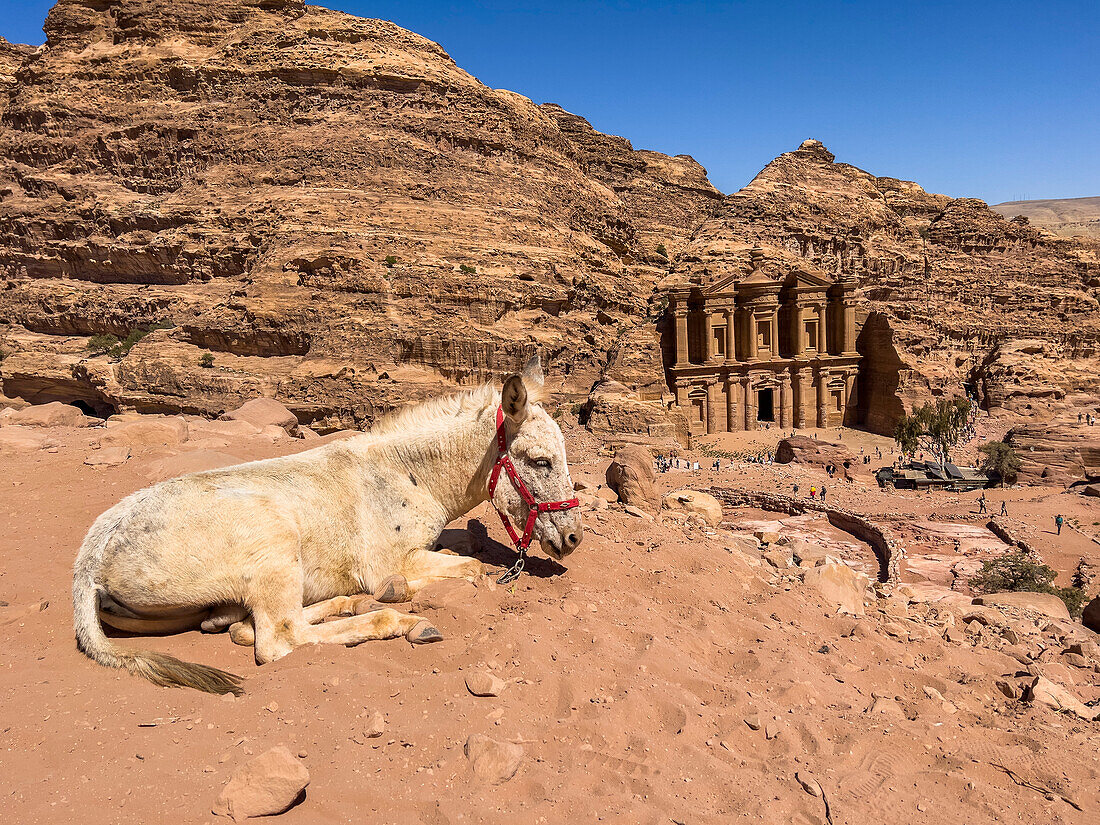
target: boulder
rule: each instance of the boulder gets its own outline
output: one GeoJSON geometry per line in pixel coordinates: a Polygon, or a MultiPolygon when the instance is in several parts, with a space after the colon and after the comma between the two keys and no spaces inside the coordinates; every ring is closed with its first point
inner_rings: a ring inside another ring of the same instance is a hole
{"type": "Polygon", "coordinates": [[[309,772],[291,753],[285,746],[276,746],[239,767],[220,795],[213,813],[230,817],[236,822],[247,818],[279,814],[287,810],[296,800],[310,782],[309,772]]]}
{"type": "Polygon", "coordinates": [[[515,774],[522,760],[524,752],[522,745],[498,741],[481,734],[471,734],[465,743],[464,752],[470,763],[473,773],[482,780],[491,784],[501,784],[511,779],[515,774]]]}
{"type": "Polygon", "coordinates": [[[1057,620],[1072,621],[1065,603],[1056,595],[1045,593],[1021,592],[1001,592],[974,597],[973,604],[997,607],[1013,607],[1030,612],[1039,614],[1057,620]]]}
{"type": "Polygon", "coordinates": [[[836,466],[838,475],[848,480],[852,479],[852,474],[859,465],[859,460],[843,445],[818,440],[798,435],[782,439],[778,444],[775,453],[775,463],[785,464],[792,463],[811,466],[823,469],[830,464],[836,466]]]}
{"type": "Polygon", "coordinates": [[[221,420],[228,420],[245,421],[257,428],[262,430],[265,426],[272,425],[279,427],[291,435],[297,435],[298,421],[295,415],[279,402],[270,398],[257,398],[249,401],[236,410],[220,415],[221,420]]]}
{"type": "Polygon", "coordinates": [[[1085,497],[1095,497],[1100,498],[1100,484],[1091,484],[1085,486],[1081,492],[1085,497]]]}
{"type": "Polygon", "coordinates": [[[1021,425],[1012,429],[1003,440],[1014,448],[1022,462],[1017,477],[1020,482],[1029,484],[1066,486],[1081,481],[1100,481],[1100,427],[1083,426],[1074,422],[1047,422],[1021,425]]]}
{"type": "Polygon", "coordinates": [[[709,526],[717,526],[721,523],[723,514],[722,507],[719,501],[709,494],[693,490],[681,490],[669,494],[664,497],[664,507],[670,510],[700,515],[709,526]]]}
{"type": "Polygon", "coordinates": [[[1085,705],[1066,689],[1042,676],[1037,676],[1028,688],[1026,699],[1031,702],[1045,705],[1053,709],[1071,714],[1085,720],[1095,720],[1100,719],[1100,709],[1091,708],[1085,705]]]}
{"type": "Polygon", "coordinates": [[[653,456],[649,449],[641,446],[631,445],[619,449],[607,470],[605,476],[608,487],[615,492],[620,502],[637,507],[651,514],[657,514],[661,507],[661,499],[655,483],[655,472],[653,466],[653,456]]]}
{"type": "Polygon", "coordinates": [[[102,423],[99,419],[86,416],[81,410],[74,406],[55,401],[45,404],[28,406],[21,409],[10,407],[0,412],[0,425],[15,425],[35,427],[87,427],[102,423]]]}
{"type": "Polygon", "coordinates": [[[104,447],[122,445],[137,447],[175,447],[189,439],[189,429],[187,421],[181,416],[127,416],[113,416],[107,423],[109,428],[98,441],[104,447]]]}
{"type": "Polygon", "coordinates": [[[841,611],[857,616],[864,615],[864,599],[871,579],[842,563],[826,563],[807,570],[804,577],[804,582],[817,588],[825,599],[838,605],[841,611]]]}
{"type": "Polygon", "coordinates": [[[1082,614],[1082,622],[1085,627],[1095,632],[1100,633],[1100,595],[1090,601],[1085,607],[1082,614]]]}

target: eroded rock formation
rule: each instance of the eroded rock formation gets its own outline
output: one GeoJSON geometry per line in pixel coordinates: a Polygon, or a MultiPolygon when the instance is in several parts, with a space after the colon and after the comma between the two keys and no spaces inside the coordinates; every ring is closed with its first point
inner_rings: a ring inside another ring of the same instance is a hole
{"type": "Polygon", "coordinates": [[[861,367],[856,421],[884,433],[911,404],[973,384],[985,405],[1023,413],[1096,401],[1100,279],[1096,242],[1058,238],[1019,220],[1007,221],[975,199],[953,199],[840,163],[816,140],[778,157],[741,191],[724,198],[693,159],[638,150],[562,109],[484,86],[456,65],[438,45],[387,22],[363,19],[290,0],[102,0],[60,0],[48,15],[44,48],[0,44],[0,372],[3,393],[36,402],[71,401],[100,414],[123,409],[215,415],[257,395],[274,397],[319,429],[361,424],[410,399],[510,372],[536,351],[544,354],[552,392],[582,401],[599,382],[619,382],[642,407],[592,416],[595,422],[626,417],[651,429],[679,431],[658,409],[667,403],[664,285],[718,279],[757,263],[776,275],[793,270],[858,280],[861,367]]]}

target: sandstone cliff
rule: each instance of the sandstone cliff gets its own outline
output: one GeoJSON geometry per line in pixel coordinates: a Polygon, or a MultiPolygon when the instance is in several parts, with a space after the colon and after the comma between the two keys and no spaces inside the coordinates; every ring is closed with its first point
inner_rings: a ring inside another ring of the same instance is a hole
{"type": "Polygon", "coordinates": [[[82,399],[92,407],[219,412],[248,394],[278,395],[306,421],[352,424],[440,386],[478,382],[517,367],[535,350],[545,355],[554,389],[582,396],[604,375],[659,396],[661,377],[656,332],[646,321],[652,286],[668,267],[657,246],[677,250],[720,198],[694,160],[634,151],[626,140],[600,135],[581,119],[506,91],[488,89],[457,66],[438,45],[387,22],[362,19],[289,0],[172,3],[124,0],[94,4],[61,0],[46,19],[47,45],[37,54],[19,51],[21,77],[3,99],[0,138],[0,320],[5,322],[4,392],[37,401],[82,399]],[[119,358],[88,352],[90,336],[127,334],[160,326],[119,358]]]}
{"type": "MultiPolygon", "coordinates": [[[[1023,413],[1096,402],[1100,332],[1098,242],[1058,238],[1021,221],[1006,221],[975,199],[952,199],[839,162],[816,140],[779,156],[740,192],[723,197],[692,158],[636,150],[623,138],[601,134],[578,115],[482,84],[458,67],[438,45],[387,22],[359,18],[290,0],[102,0],[60,0],[46,20],[47,45],[39,49],[0,44],[0,337],[2,390],[34,401],[80,401],[87,409],[216,414],[256,395],[274,396],[319,429],[360,424],[409,399],[498,376],[542,352],[553,392],[581,400],[600,382],[626,388],[614,409],[658,403],[663,395],[661,283],[719,276],[748,265],[750,249],[761,248],[772,271],[799,267],[859,277],[862,306],[860,420],[884,433],[911,404],[971,383],[987,406],[1023,413]]],[[[646,428],[678,427],[646,408],[646,428]]]]}

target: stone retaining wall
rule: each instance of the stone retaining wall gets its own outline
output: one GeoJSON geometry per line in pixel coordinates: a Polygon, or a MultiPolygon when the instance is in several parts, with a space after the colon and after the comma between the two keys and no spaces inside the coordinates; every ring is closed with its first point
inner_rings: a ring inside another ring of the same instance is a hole
{"type": "Polygon", "coordinates": [[[712,487],[708,492],[724,504],[732,507],[749,506],[790,515],[800,515],[811,511],[824,513],[832,525],[852,535],[871,546],[879,562],[879,578],[881,582],[895,584],[899,582],[901,562],[904,555],[904,548],[897,536],[890,528],[873,522],[864,515],[842,508],[831,507],[819,502],[794,498],[790,496],[720,487],[712,487]]]}

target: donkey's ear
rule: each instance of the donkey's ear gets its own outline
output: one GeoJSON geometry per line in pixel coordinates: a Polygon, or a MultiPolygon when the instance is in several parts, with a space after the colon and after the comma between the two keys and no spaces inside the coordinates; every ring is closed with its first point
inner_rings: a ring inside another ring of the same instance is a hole
{"type": "Polygon", "coordinates": [[[522,377],[525,384],[529,387],[539,388],[543,386],[544,382],[544,375],[538,354],[534,354],[529,360],[522,371],[522,377]]]}
{"type": "Polygon", "coordinates": [[[501,407],[505,416],[516,423],[523,421],[527,414],[528,394],[523,378],[517,374],[513,374],[506,381],[503,388],[501,398],[501,407]]]}

